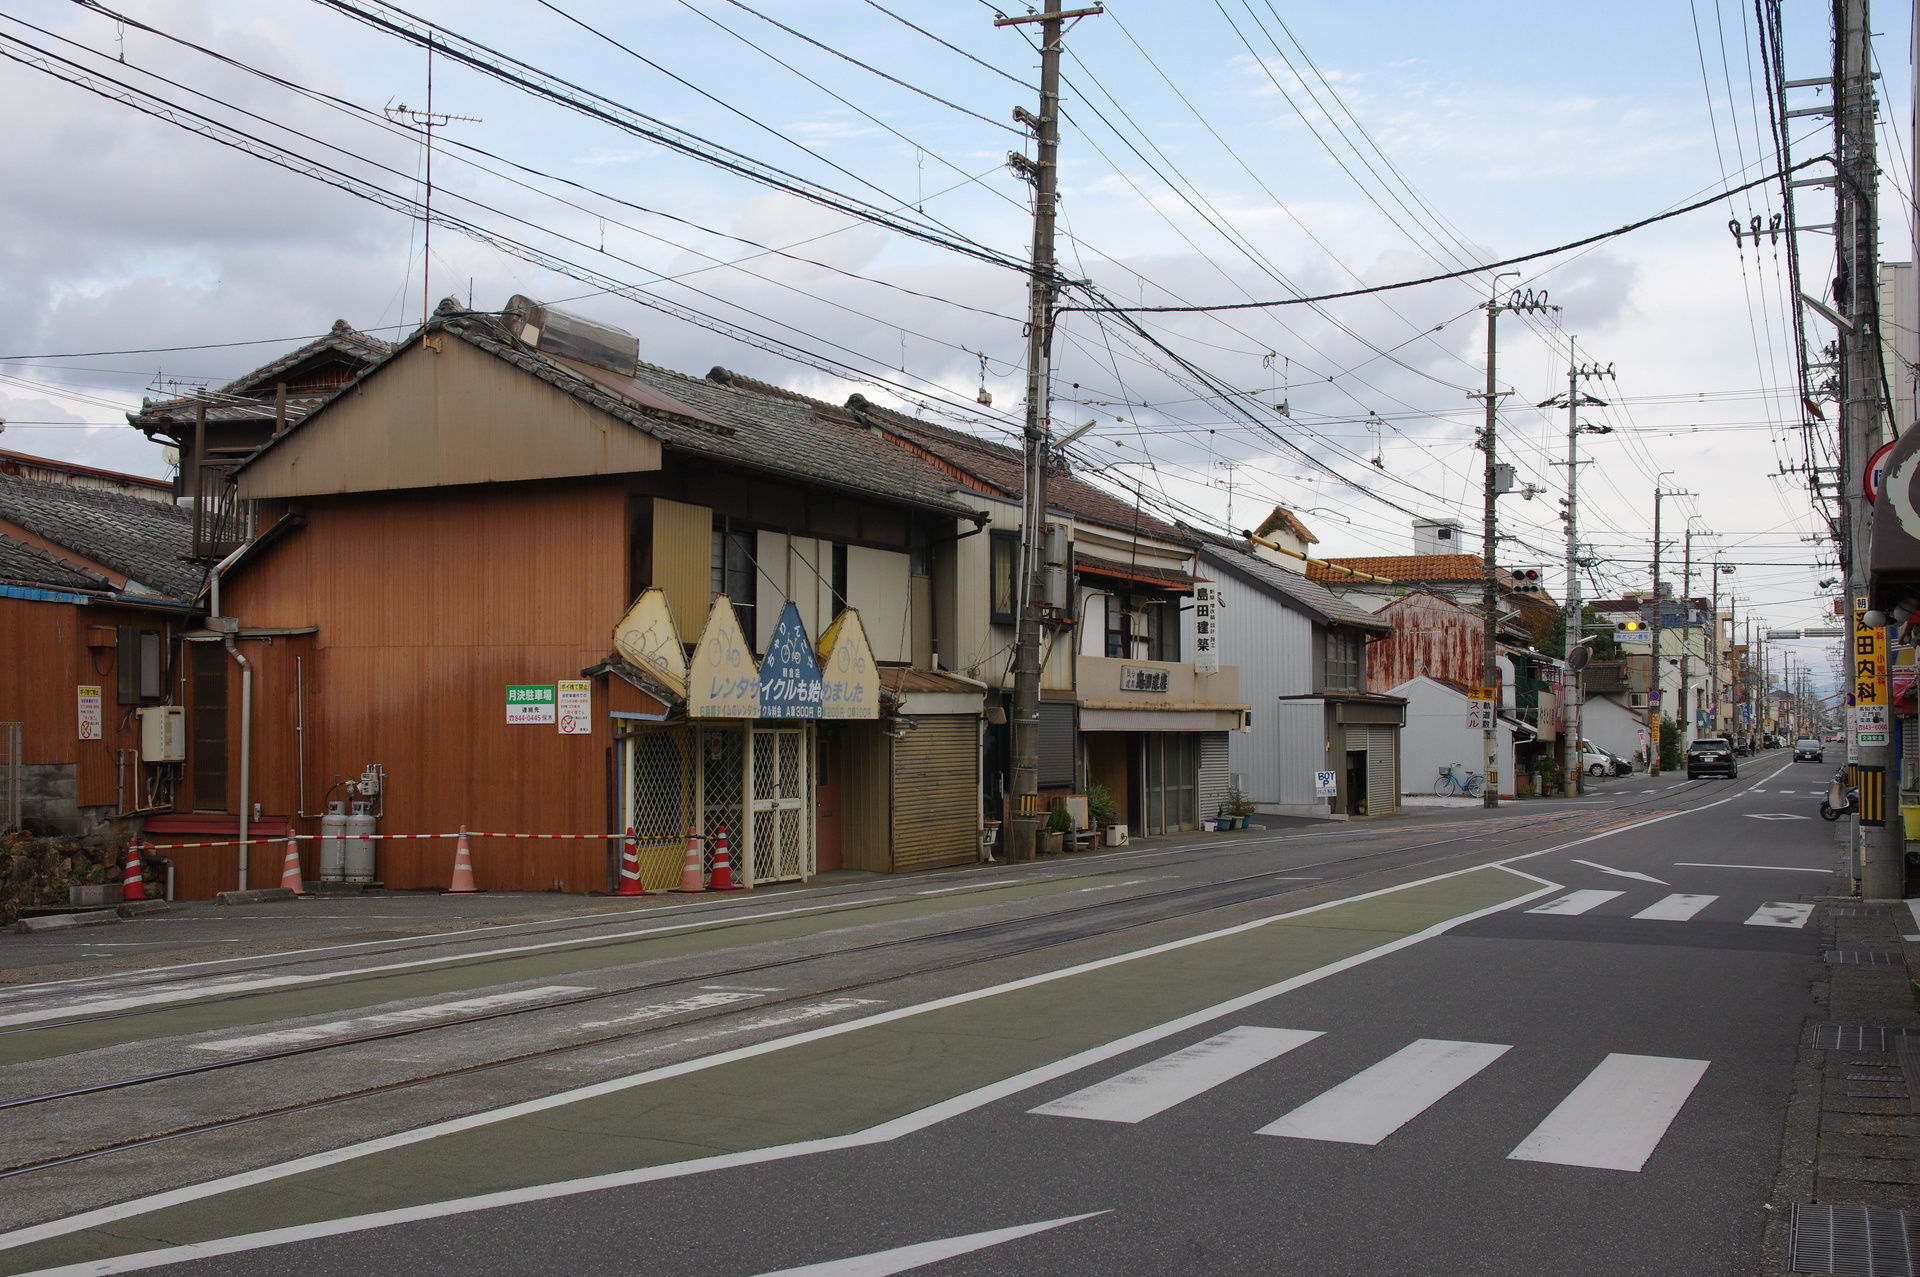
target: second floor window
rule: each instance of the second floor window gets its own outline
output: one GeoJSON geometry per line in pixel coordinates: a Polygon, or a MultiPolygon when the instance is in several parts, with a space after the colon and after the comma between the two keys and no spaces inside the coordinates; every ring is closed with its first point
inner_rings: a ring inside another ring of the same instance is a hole
{"type": "Polygon", "coordinates": [[[1361,691],[1362,640],[1359,635],[1348,631],[1329,629],[1326,634],[1323,691],[1361,691]]]}
{"type": "Polygon", "coordinates": [[[1014,532],[990,532],[989,594],[991,622],[995,624],[1012,625],[1017,622],[1019,593],[1018,577],[1019,537],[1014,532]]]}
{"type": "Polygon", "coordinates": [[[750,647],[757,648],[756,575],[752,552],[752,533],[732,531],[716,528],[712,533],[711,591],[714,596],[725,595],[731,600],[742,631],[750,647]]]}

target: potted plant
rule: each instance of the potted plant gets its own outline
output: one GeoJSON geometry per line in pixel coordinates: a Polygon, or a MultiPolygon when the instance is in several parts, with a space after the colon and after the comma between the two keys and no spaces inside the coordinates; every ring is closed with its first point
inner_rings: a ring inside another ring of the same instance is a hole
{"type": "Polygon", "coordinates": [[[1086,795],[1089,818],[1096,827],[1106,831],[1105,843],[1110,846],[1124,845],[1127,840],[1127,831],[1121,820],[1121,814],[1109,791],[1103,785],[1094,784],[1087,786],[1086,795]]]}
{"type": "Polygon", "coordinates": [[[1223,806],[1223,815],[1231,819],[1231,829],[1245,829],[1249,819],[1255,810],[1253,802],[1238,787],[1230,790],[1227,802],[1223,806]]]}
{"type": "Polygon", "coordinates": [[[1073,817],[1064,807],[1056,807],[1051,811],[1045,828],[1039,832],[1038,839],[1041,844],[1038,849],[1042,854],[1053,854],[1062,852],[1065,838],[1073,830],[1073,817]]]}

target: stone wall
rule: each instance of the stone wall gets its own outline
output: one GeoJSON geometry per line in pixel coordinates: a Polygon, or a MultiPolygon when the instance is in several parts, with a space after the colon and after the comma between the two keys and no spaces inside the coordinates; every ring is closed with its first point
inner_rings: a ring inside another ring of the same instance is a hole
{"type": "Polygon", "coordinates": [[[107,842],[59,836],[37,837],[22,833],[0,836],[0,925],[10,925],[24,908],[67,906],[70,886],[120,881],[125,847],[122,841],[107,842]]]}

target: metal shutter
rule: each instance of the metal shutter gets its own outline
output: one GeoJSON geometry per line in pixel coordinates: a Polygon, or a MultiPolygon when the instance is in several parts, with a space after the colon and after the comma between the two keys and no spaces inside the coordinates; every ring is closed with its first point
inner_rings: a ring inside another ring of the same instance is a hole
{"type": "Polygon", "coordinates": [[[1397,728],[1375,725],[1369,729],[1367,787],[1367,811],[1370,816],[1391,814],[1398,809],[1398,796],[1399,788],[1394,768],[1394,747],[1397,728]]]}
{"type": "Polygon", "coordinates": [[[917,728],[893,743],[892,868],[896,873],[978,861],[980,854],[978,810],[978,717],[949,715],[922,717],[917,728]]]}
{"type": "Polygon", "coordinates": [[[1198,815],[1200,819],[1209,819],[1220,813],[1222,807],[1228,800],[1231,787],[1229,767],[1228,734],[1224,732],[1208,732],[1199,734],[1199,784],[1198,815]]]}
{"type": "Polygon", "coordinates": [[[1055,788],[1073,788],[1077,786],[1077,706],[1070,702],[1044,702],[1038,708],[1038,787],[1042,789],[1055,788]]]}

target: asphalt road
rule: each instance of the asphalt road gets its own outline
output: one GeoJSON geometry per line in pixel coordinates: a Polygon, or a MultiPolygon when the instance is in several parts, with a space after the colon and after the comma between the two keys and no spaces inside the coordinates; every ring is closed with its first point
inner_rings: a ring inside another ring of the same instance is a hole
{"type": "Polygon", "coordinates": [[[175,969],[0,990],[0,1175],[0,1273],[713,1275],[930,1273],[1741,1274],[1755,1272],[1796,1056],[1820,954],[1812,898],[1830,889],[1836,841],[1814,812],[1829,769],[1776,754],[1748,761],[1738,781],[1623,778],[1574,803],[1423,813],[1409,820],[745,898],[175,969]]]}

